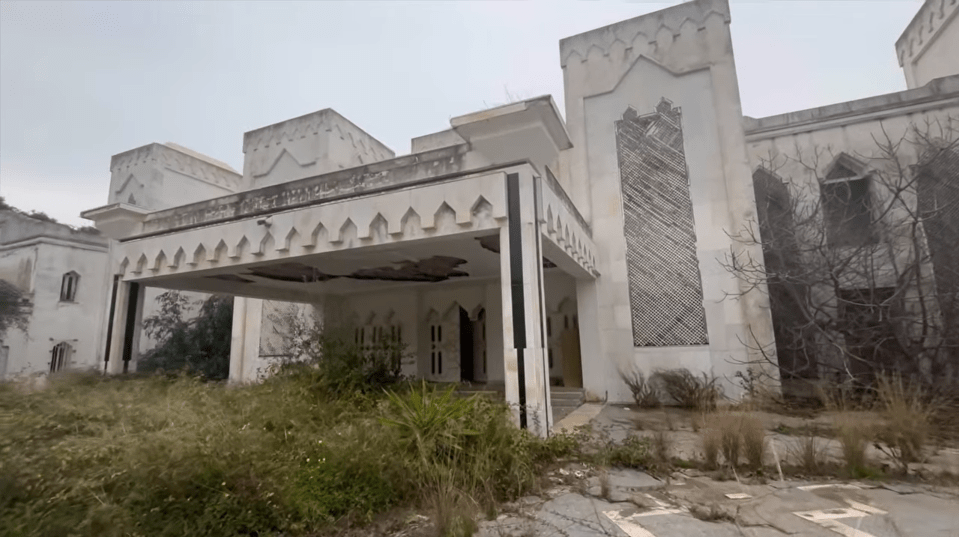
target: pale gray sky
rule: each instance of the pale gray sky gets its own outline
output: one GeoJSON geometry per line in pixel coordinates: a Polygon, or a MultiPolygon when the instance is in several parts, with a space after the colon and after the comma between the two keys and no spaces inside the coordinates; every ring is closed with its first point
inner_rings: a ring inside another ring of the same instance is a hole
{"type": "MultiPolygon", "coordinates": [[[[448,128],[448,118],[507,101],[507,93],[523,98],[551,93],[562,110],[564,105],[557,44],[561,38],[677,4],[640,2],[620,3],[528,0],[524,2],[268,2],[240,1],[172,2],[0,2],[0,196],[21,209],[44,211],[65,223],[85,225],[78,212],[107,203],[110,156],[151,142],[175,142],[241,168],[243,132],[327,107],[333,108],[401,154],[409,153],[409,138],[448,128]]],[[[922,3],[918,1],[732,1],[732,32],[744,114],[759,117],[906,89],[893,45],[922,3]]]]}

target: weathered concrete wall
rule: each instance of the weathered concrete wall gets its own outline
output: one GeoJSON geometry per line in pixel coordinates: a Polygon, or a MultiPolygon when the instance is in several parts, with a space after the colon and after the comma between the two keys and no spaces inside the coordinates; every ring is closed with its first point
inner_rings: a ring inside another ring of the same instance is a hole
{"type": "Polygon", "coordinates": [[[413,154],[459,145],[465,143],[462,137],[457,134],[454,130],[450,129],[435,133],[414,138],[411,141],[411,153],[413,154]]]}
{"type": "Polygon", "coordinates": [[[151,210],[159,210],[226,195],[238,191],[241,186],[241,175],[224,164],[178,145],[154,143],[115,155],[111,159],[111,179],[108,203],[124,203],[151,210]]]}
{"type": "Polygon", "coordinates": [[[243,181],[244,190],[272,185],[372,163],[393,158],[395,154],[389,148],[331,109],[326,109],[244,133],[243,151],[245,155],[243,181]]]}
{"type": "MultiPolygon", "coordinates": [[[[596,283],[578,282],[578,290],[584,366],[584,382],[589,395],[616,401],[629,400],[629,391],[619,378],[616,369],[634,364],[647,371],[660,367],[686,367],[694,371],[709,371],[728,380],[752,357],[744,343],[752,333],[765,340],[773,336],[767,301],[761,293],[751,291],[739,300],[728,299],[746,290],[719,264],[736,246],[725,233],[741,227],[755,212],[750,173],[743,139],[742,116],[729,27],[729,5],[723,0],[698,0],[562,40],[560,46],[565,83],[567,124],[574,146],[568,156],[571,197],[580,206],[584,205],[601,255],[596,264],[601,276],[596,283]],[[643,304],[630,304],[622,193],[615,124],[631,106],[640,115],[654,112],[664,98],[681,110],[685,152],[709,345],[633,348],[632,313],[643,304]],[[604,360],[596,368],[589,360],[604,360]]],[[[761,260],[761,251],[749,253],[761,260]]]]}
{"type": "Polygon", "coordinates": [[[936,78],[959,74],[959,31],[959,2],[955,0],[926,0],[906,29],[896,43],[896,50],[900,65],[903,69],[908,88],[919,88],[936,78]]]}

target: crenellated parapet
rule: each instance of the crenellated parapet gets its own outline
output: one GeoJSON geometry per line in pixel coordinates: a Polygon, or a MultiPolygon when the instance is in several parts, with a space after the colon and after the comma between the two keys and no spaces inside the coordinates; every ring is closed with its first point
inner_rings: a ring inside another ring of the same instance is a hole
{"type": "Polygon", "coordinates": [[[111,173],[121,173],[143,165],[154,165],[158,167],[171,170],[189,177],[222,187],[231,191],[236,191],[240,188],[241,175],[224,164],[217,164],[212,159],[195,156],[192,151],[181,148],[175,144],[166,144],[155,143],[115,155],[111,159],[111,173]]]}
{"type": "Polygon", "coordinates": [[[654,59],[665,60],[673,47],[680,47],[685,54],[691,42],[703,40],[700,32],[708,30],[712,20],[722,25],[729,25],[730,17],[728,3],[722,0],[698,0],[587,32],[561,40],[560,45],[560,63],[564,68],[575,62],[586,62],[601,58],[609,58],[612,54],[615,60],[624,55],[635,57],[641,53],[654,59]]]}
{"type": "Polygon", "coordinates": [[[895,44],[899,64],[904,70],[908,87],[913,88],[923,86],[931,79],[959,73],[959,58],[955,49],[959,46],[959,30],[953,22],[959,12],[959,0],[926,0],[895,44]]]}
{"type": "Polygon", "coordinates": [[[109,203],[123,203],[151,210],[157,210],[179,205],[188,200],[203,200],[239,191],[242,185],[242,176],[225,164],[175,144],[153,143],[112,156],[110,165],[111,181],[109,203]]]}
{"type": "Polygon", "coordinates": [[[387,160],[394,157],[393,151],[332,109],[325,109],[244,133],[243,151],[245,155],[244,178],[247,188],[277,184],[341,169],[387,160]]]}

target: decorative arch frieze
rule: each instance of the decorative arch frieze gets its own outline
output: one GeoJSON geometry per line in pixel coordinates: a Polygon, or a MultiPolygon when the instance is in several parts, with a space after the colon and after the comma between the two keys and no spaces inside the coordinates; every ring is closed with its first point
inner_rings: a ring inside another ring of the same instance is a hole
{"type": "Polygon", "coordinates": [[[268,217],[268,228],[261,218],[252,217],[244,220],[197,228],[120,243],[122,258],[139,260],[136,264],[117,265],[117,271],[133,279],[148,278],[175,272],[180,274],[213,268],[228,263],[232,265],[353,248],[400,242],[411,239],[454,234],[459,232],[498,229],[506,222],[506,207],[502,173],[469,178],[469,183],[453,181],[419,188],[414,195],[409,191],[392,192],[357,200],[350,200],[276,213],[268,217]],[[180,252],[186,255],[172,263],[156,263],[160,252],[180,252]],[[367,238],[358,239],[360,229],[367,238]],[[144,267],[156,269],[144,274],[144,267]]]}

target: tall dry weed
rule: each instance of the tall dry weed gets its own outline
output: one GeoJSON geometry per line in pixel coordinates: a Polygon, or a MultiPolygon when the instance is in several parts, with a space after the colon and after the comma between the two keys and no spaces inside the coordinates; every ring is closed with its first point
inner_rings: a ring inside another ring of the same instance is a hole
{"type": "Polygon", "coordinates": [[[880,446],[904,471],[908,470],[908,463],[922,461],[922,452],[930,433],[930,422],[936,406],[925,391],[920,383],[903,379],[899,374],[882,374],[877,377],[877,403],[884,422],[877,432],[877,439],[886,446],[880,446]]]}
{"type": "Polygon", "coordinates": [[[727,465],[734,468],[740,465],[741,459],[744,455],[750,467],[757,470],[762,468],[766,450],[768,446],[766,432],[760,420],[752,414],[736,412],[719,412],[708,416],[706,420],[707,426],[703,431],[701,435],[707,466],[715,468],[717,456],[721,453],[727,465]]]}
{"type": "Polygon", "coordinates": [[[868,463],[866,451],[869,442],[874,436],[873,426],[861,417],[861,413],[849,412],[842,412],[835,418],[835,434],[841,445],[844,465],[848,473],[853,477],[862,477],[868,473],[868,463]]]}

